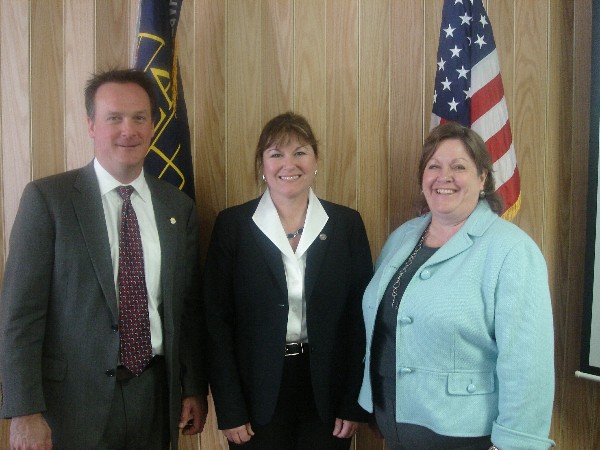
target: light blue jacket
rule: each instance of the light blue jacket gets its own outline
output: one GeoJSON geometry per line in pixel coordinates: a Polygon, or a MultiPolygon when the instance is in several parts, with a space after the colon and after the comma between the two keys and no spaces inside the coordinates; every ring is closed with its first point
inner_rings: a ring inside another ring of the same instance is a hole
{"type": "MultiPolygon", "coordinates": [[[[554,392],[553,324],[546,263],[539,249],[527,234],[491,211],[486,201],[482,200],[460,230],[419,269],[408,285],[399,306],[396,339],[396,421],[421,425],[445,436],[481,436],[491,434],[493,443],[503,450],[545,449],[555,444],[548,439],[554,392]]],[[[376,263],[376,272],[364,294],[363,305],[367,342],[364,377],[359,399],[359,404],[369,412],[373,410],[370,370],[371,344],[379,303],[392,277],[411,252],[431,219],[428,214],[406,223],[393,232],[387,241],[376,263]]]]}

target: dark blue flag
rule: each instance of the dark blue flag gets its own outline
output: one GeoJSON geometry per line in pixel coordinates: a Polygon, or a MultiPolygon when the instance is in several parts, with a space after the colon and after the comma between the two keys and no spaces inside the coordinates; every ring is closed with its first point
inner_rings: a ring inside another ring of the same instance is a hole
{"type": "Polygon", "coordinates": [[[155,133],[144,163],[145,171],[174,185],[194,199],[195,198],[189,127],[177,55],[176,35],[182,0],[141,0],[140,7],[135,67],[145,72],[153,82],[158,100],[159,116],[155,125],[155,133]]]}

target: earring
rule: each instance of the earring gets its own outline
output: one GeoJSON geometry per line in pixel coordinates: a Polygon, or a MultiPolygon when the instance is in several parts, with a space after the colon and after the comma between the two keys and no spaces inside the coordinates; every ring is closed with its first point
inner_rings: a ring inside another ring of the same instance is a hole
{"type": "Polygon", "coordinates": [[[262,181],[265,182],[266,182],[266,178],[264,174],[262,176],[262,181]]]}
{"type": "Polygon", "coordinates": [[[317,174],[317,170],[315,170],[314,173],[315,177],[317,174]]]}
{"type": "Polygon", "coordinates": [[[482,199],[484,199],[486,196],[486,194],[484,190],[481,190],[479,194],[479,198],[482,199]]]}

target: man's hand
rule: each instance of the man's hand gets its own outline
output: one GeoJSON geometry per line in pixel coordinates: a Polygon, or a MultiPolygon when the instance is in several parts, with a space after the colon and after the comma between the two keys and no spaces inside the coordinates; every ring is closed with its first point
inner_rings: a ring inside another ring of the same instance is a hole
{"type": "Polygon", "coordinates": [[[242,444],[248,442],[254,434],[250,423],[235,428],[222,430],[224,434],[229,441],[236,444],[242,444]]]}
{"type": "Polygon", "coordinates": [[[208,411],[208,406],[206,397],[202,396],[190,396],[184,398],[182,401],[182,411],[181,413],[179,427],[184,435],[192,435],[203,431],[208,411]]]}
{"type": "Polygon", "coordinates": [[[52,450],[51,434],[51,430],[41,413],[29,415],[14,417],[11,419],[10,430],[10,442],[11,450],[52,450]]]}

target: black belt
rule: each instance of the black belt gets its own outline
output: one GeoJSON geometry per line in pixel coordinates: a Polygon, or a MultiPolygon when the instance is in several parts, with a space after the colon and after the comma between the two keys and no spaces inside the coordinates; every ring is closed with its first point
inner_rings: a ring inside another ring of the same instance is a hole
{"type": "Polygon", "coordinates": [[[309,344],[307,343],[288,343],[285,347],[285,356],[296,356],[308,353],[309,351],[309,344]]]}
{"type": "MultiPolygon", "coordinates": [[[[127,381],[135,377],[135,376],[129,369],[122,365],[118,365],[116,369],[115,375],[117,381],[127,381]]],[[[164,355],[155,355],[146,366],[142,372],[142,373],[150,369],[154,366],[159,363],[164,362],[164,355]]]]}

